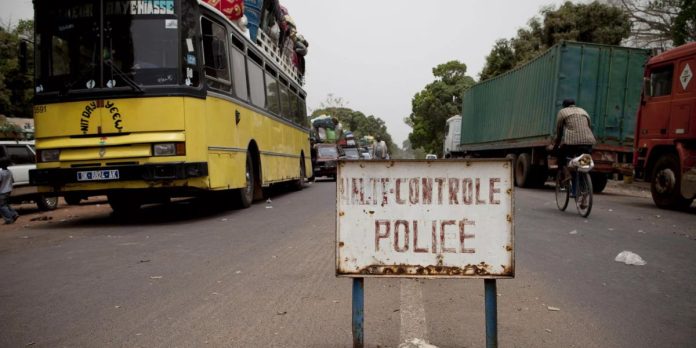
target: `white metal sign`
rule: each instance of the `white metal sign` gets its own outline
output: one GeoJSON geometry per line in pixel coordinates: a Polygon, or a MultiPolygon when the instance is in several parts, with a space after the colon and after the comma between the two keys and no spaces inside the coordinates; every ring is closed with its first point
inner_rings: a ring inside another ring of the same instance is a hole
{"type": "Polygon", "coordinates": [[[337,275],[359,277],[379,276],[414,277],[514,278],[514,251],[513,184],[511,162],[507,160],[439,160],[435,161],[343,161],[339,163],[337,185],[337,218],[336,259],[337,275]]]}
{"type": "Polygon", "coordinates": [[[683,89],[686,90],[689,83],[693,75],[691,70],[689,64],[686,64],[686,65],[682,72],[680,76],[680,81],[683,89]]]}

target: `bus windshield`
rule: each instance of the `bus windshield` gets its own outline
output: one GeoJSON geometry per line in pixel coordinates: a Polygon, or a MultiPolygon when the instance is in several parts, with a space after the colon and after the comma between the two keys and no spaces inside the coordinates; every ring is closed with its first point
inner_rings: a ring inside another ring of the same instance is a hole
{"type": "Polygon", "coordinates": [[[40,6],[36,6],[36,65],[36,94],[51,92],[67,93],[78,90],[126,87],[141,91],[139,86],[152,86],[180,84],[178,25],[173,0],[138,1],[87,0],[71,0],[67,1],[43,1],[40,6]]]}

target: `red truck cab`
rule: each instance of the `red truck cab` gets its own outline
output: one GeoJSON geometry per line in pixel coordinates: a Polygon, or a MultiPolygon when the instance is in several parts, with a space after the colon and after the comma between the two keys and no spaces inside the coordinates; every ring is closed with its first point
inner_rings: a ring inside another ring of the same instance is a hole
{"type": "Polygon", "coordinates": [[[653,200],[658,207],[678,209],[689,207],[696,196],[696,43],[689,43],[663,53],[652,58],[647,62],[644,77],[644,85],[641,102],[636,123],[634,165],[636,176],[650,182],[653,200]]]}

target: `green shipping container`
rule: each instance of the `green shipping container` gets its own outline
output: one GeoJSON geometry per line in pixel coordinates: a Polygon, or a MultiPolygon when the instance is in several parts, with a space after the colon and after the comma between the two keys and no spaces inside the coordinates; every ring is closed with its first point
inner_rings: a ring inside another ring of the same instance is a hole
{"type": "Polygon", "coordinates": [[[565,42],[556,45],[534,60],[518,68],[472,86],[463,96],[461,139],[462,150],[469,151],[544,146],[550,142],[555,132],[556,115],[562,106],[562,101],[567,98],[575,99],[577,105],[585,109],[590,115],[598,145],[594,148],[630,152],[633,145],[637,109],[639,105],[644,65],[649,57],[650,51],[646,50],[613,46],[573,42],[565,42]]]}

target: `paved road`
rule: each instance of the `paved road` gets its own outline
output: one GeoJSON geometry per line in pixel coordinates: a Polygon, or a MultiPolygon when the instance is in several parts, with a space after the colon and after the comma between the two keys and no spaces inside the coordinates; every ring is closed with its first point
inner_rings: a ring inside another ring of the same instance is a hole
{"type": "MultiPolygon", "coordinates": [[[[245,210],[228,211],[214,210],[194,199],[144,208],[141,215],[124,221],[111,216],[109,208],[90,206],[90,213],[74,213],[77,217],[10,230],[0,227],[0,347],[73,347],[77,346],[178,347],[209,346],[252,347],[345,347],[351,345],[350,314],[351,279],[334,278],[335,183],[319,181],[300,192],[274,194],[271,204],[261,202],[245,210]]],[[[551,190],[521,190],[516,190],[516,279],[498,281],[500,346],[517,347],[688,347],[696,341],[696,227],[693,222],[696,212],[681,213],[655,209],[649,199],[607,194],[597,196],[594,211],[588,220],[570,211],[562,213],[556,209],[551,190]],[[634,251],[648,262],[646,266],[629,266],[613,261],[622,250],[634,251]]],[[[484,347],[483,281],[367,279],[366,284],[366,340],[369,346],[395,347],[407,339],[420,338],[440,347],[484,347]]]]}

